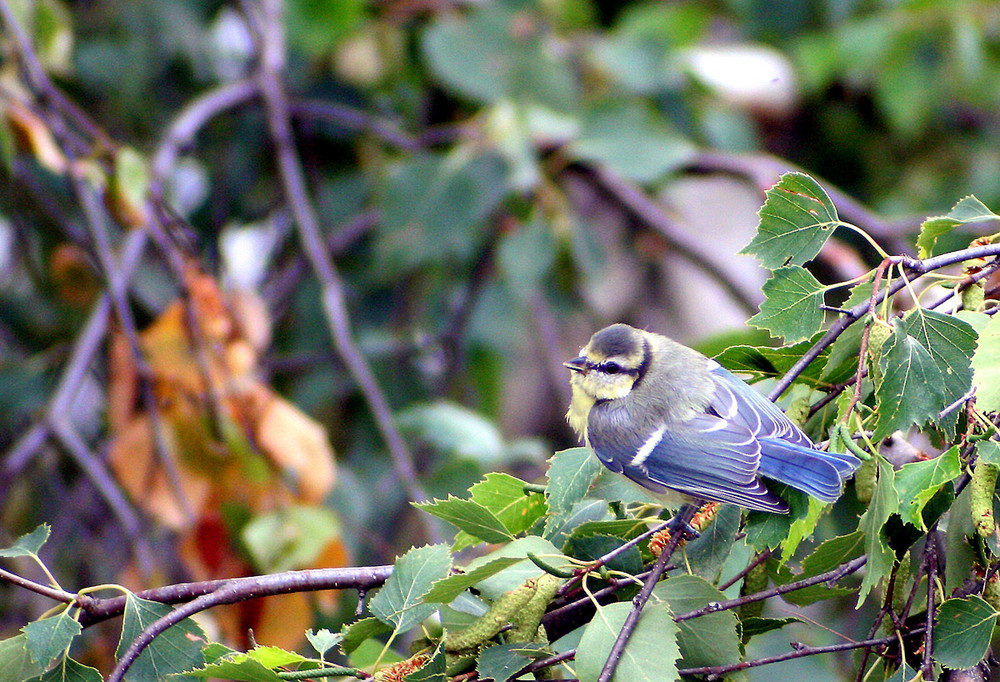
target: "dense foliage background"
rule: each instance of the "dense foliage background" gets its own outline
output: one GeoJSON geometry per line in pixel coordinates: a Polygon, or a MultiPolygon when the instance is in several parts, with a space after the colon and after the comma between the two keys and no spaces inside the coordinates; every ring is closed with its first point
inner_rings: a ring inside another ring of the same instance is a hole
{"type": "MultiPolygon", "coordinates": [[[[409,503],[459,495],[494,470],[543,484],[552,454],[575,444],[563,419],[569,387],[562,365],[601,325],[622,320],[669,335],[713,355],[736,345],[759,346],[809,339],[840,318],[836,310],[868,301],[875,267],[885,292],[906,265],[913,280],[931,271],[883,255],[944,255],[992,232],[1000,200],[1000,7],[988,2],[729,1],[709,2],[263,0],[256,2],[0,0],[0,547],[48,522],[52,533],[39,556],[66,591],[112,582],[132,588],[302,569],[390,564],[411,547],[453,539],[454,528],[409,503]],[[835,212],[806,257],[752,248],[766,269],[740,251],[754,238],[765,190],[796,168],[820,180],[795,189],[835,212]],[[762,294],[763,282],[782,265],[808,266],[810,281],[786,269],[762,294]],[[920,226],[971,193],[978,197],[930,228],[920,226]],[[821,289],[867,275],[868,289],[821,289]],[[767,293],[772,306],[747,327],[767,293]]],[[[889,452],[893,465],[958,447],[945,474],[891,492],[923,494],[908,520],[917,534],[905,543],[882,526],[898,511],[898,497],[867,517],[865,592],[876,591],[859,611],[853,596],[808,607],[768,599],[767,617],[801,619],[739,643],[746,661],[788,651],[789,639],[814,647],[870,638],[899,572],[927,604],[924,504],[965,487],[985,424],[956,407],[942,423],[928,418],[968,395],[979,321],[892,324],[894,309],[882,307],[898,353],[922,331],[938,368],[903,388],[932,398],[885,415],[878,375],[863,384],[864,429],[848,419],[854,405],[815,411],[810,433],[824,441],[834,420],[878,438],[932,421],[931,435],[903,434],[914,448],[889,452]],[[944,334],[957,356],[935,350],[935,325],[959,325],[944,334]]],[[[293,593],[208,612],[210,637],[242,649],[256,642],[297,649],[307,627],[337,629],[354,619],[354,592],[293,593]]],[[[831,514],[810,513],[817,530],[788,564],[768,563],[772,586],[822,570],[798,562],[825,539],[851,536],[865,507],[852,487],[831,514]]],[[[716,585],[788,535],[788,526],[747,540],[733,528],[726,553],[695,572],[716,585]]],[[[857,366],[819,376],[834,352],[857,363],[859,345],[830,350],[784,402],[801,412],[850,379],[857,366]]],[[[53,605],[51,598],[0,580],[0,633],[10,637],[53,605]]],[[[801,657],[760,673],[852,679],[864,669],[848,654],[801,657]]],[[[978,582],[958,597],[982,594],[995,570],[995,540],[961,544],[975,557],[941,584],[939,603],[979,567],[978,582]]],[[[809,344],[782,354],[731,350],[729,358],[769,389],[809,344]]],[[[107,673],[120,628],[88,627],[72,654],[107,673]]],[[[40,534],[7,555],[3,568],[48,582],[29,559],[42,547],[40,534]]],[[[458,565],[484,551],[475,538],[502,544],[503,536],[466,534],[458,539],[458,565]]],[[[601,557],[610,547],[604,539],[560,550],[578,559],[601,557]]],[[[861,545],[827,547],[843,563],[860,557],[861,545]]],[[[358,645],[352,663],[370,664],[381,645],[358,645]]],[[[950,274],[975,276],[981,266],[958,259],[950,274]]],[[[929,664],[916,651],[898,679],[929,664]]],[[[635,529],[617,526],[598,537],[623,540],[635,529]]],[[[575,520],[606,521],[606,503],[575,520]]],[[[503,524],[503,533],[553,536],[544,532],[503,524]]],[[[894,310],[915,309],[904,289],[894,310]]],[[[419,561],[448,568],[430,549],[419,561]]],[[[699,585],[683,598],[709,601],[699,585]]],[[[705,653],[704,666],[734,653],[705,653]]]]}

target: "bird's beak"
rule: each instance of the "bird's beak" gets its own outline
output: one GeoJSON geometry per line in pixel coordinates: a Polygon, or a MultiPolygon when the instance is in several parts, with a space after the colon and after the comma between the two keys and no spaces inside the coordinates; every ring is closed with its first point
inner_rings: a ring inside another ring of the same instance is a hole
{"type": "Polygon", "coordinates": [[[565,367],[577,372],[584,372],[587,366],[587,358],[584,356],[579,356],[563,363],[565,367]]]}

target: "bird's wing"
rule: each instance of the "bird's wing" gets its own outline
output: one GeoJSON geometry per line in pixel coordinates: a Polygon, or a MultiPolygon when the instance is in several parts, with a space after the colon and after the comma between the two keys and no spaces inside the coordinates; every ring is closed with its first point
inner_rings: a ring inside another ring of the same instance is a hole
{"type": "Polygon", "coordinates": [[[724,420],[743,425],[759,440],[761,448],[760,474],[789,484],[822,500],[833,502],[841,493],[841,481],[846,479],[860,466],[860,461],[850,453],[833,453],[817,450],[809,438],[776,406],[745,383],[713,361],[710,370],[716,389],[710,409],[724,420]]]}
{"type": "Polygon", "coordinates": [[[646,433],[633,433],[619,425],[631,423],[627,415],[614,415],[615,411],[623,409],[609,402],[594,408],[608,411],[601,419],[592,419],[588,432],[589,441],[599,459],[609,468],[652,490],[667,488],[705,499],[734,503],[750,509],[779,513],[787,511],[787,505],[767,489],[757,476],[760,457],[760,445],[747,428],[738,424],[729,423],[714,415],[704,414],[678,424],[661,425],[646,433]]]}
{"type": "Polygon", "coordinates": [[[813,443],[777,406],[730,372],[714,361],[709,361],[710,365],[709,373],[715,385],[715,394],[710,405],[711,410],[724,420],[743,425],[758,438],[773,438],[783,440],[794,445],[813,448],[813,443]]]}

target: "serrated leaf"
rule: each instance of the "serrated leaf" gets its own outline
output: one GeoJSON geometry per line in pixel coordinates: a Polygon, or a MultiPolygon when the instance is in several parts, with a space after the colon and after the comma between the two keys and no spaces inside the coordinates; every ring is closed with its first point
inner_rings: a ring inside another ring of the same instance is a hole
{"type": "MultiPolygon", "coordinates": [[[[777,571],[776,582],[785,583],[818,575],[833,569],[848,561],[861,556],[865,550],[865,536],[860,530],[848,535],[833,538],[822,543],[802,562],[802,570],[796,575],[786,569],[777,571]]],[[[850,588],[831,587],[821,584],[782,595],[783,599],[792,604],[803,606],[827,599],[852,594],[856,591],[850,588]]]]}
{"type": "Polygon", "coordinates": [[[756,234],[752,240],[741,252],[757,256],[765,268],[774,269],[788,265],[803,265],[815,256],[840,223],[835,206],[821,186],[808,175],[798,172],[791,172],[782,175],[777,183],[767,191],[765,203],[758,213],[760,220],[756,234]]]}
{"type": "Polygon", "coordinates": [[[973,383],[976,389],[976,403],[978,408],[984,412],[991,412],[1000,411],[1000,317],[995,315],[990,317],[988,324],[980,333],[971,364],[974,372],[973,383]]]}
{"type": "Polygon", "coordinates": [[[414,503],[414,506],[454,525],[474,538],[484,542],[497,543],[512,540],[513,536],[496,516],[482,505],[470,500],[466,500],[449,495],[446,500],[436,500],[426,503],[414,503]]]}
{"type": "Polygon", "coordinates": [[[340,647],[345,654],[352,654],[362,643],[371,638],[391,631],[391,627],[375,617],[368,617],[343,626],[341,630],[343,637],[340,647]]]}
{"type": "Polygon", "coordinates": [[[944,601],[938,609],[933,638],[933,657],[939,663],[951,669],[964,669],[971,668],[984,658],[988,650],[994,626],[997,620],[998,612],[983,599],[974,595],[964,599],[949,599],[944,601]]]}
{"type": "Polygon", "coordinates": [[[103,678],[97,669],[82,664],[72,659],[65,657],[52,668],[38,678],[33,678],[30,682],[102,682],[103,678]]]}
{"type": "Polygon", "coordinates": [[[795,617],[773,618],[749,617],[741,620],[741,630],[744,640],[782,628],[787,625],[797,623],[802,623],[803,621],[795,617]]]}
{"type": "Polygon", "coordinates": [[[451,556],[448,546],[444,544],[437,544],[412,549],[397,559],[392,573],[370,604],[371,613],[385,623],[393,625],[397,632],[406,632],[437,610],[437,605],[425,603],[424,598],[434,582],[448,575],[451,567],[451,556]]]}
{"type": "Polygon", "coordinates": [[[2,679],[17,680],[26,680],[44,673],[45,666],[34,661],[30,655],[27,646],[27,638],[23,633],[15,636],[0,640],[0,672],[2,679]]]}
{"type": "Polygon", "coordinates": [[[766,299],[761,303],[759,312],[747,321],[747,325],[766,330],[774,337],[783,337],[786,343],[794,343],[810,337],[822,327],[824,320],[824,313],[820,306],[824,303],[824,288],[811,273],[798,265],[777,268],[761,289],[766,299]]]}
{"type": "Polygon", "coordinates": [[[978,334],[970,324],[956,317],[918,308],[905,316],[903,321],[907,334],[920,342],[922,346],[928,350],[939,370],[943,379],[942,394],[947,406],[967,393],[971,390],[973,374],[971,363],[976,346],[978,334]]]}
{"type": "Polygon", "coordinates": [[[399,413],[396,420],[404,434],[427,443],[437,450],[453,457],[473,460],[484,465],[495,464],[501,459],[504,451],[503,438],[495,424],[481,415],[465,407],[446,401],[440,401],[435,403],[415,405],[399,413]]]}
{"type": "Polygon", "coordinates": [[[523,557],[499,557],[491,560],[473,570],[443,578],[435,582],[423,599],[427,602],[448,604],[465,590],[523,560],[523,557]]]}
{"type": "Polygon", "coordinates": [[[65,654],[73,639],[82,632],[82,626],[68,614],[66,610],[59,615],[32,622],[21,628],[27,639],[27,648],[33,660],[45,666],[58,656],[65,654]]]}
{"type": "Polygon", "coordinates": [[[482,566],[495,561],[499,558],[517,557],[520,561],[491,576],[479,581],[478,589],[484,598],[492,602],[503,594],[524,584],[526,580],[537,577],[544,572],[527,558],[527,554],[531,553],[554,565],[560,565],[569,560],[551,542],[537,536],[529,535],[502,546],[488,556],[475,559],[468,564],[466,570],[470,572],[477,570],[482,566]]]}
{"type": "MultiPolygon", "coordinates": [[[[126,675],[125,682],[144,682],[148,680],[164,679],[168,676],[202,667],[205,663],[201,648],[208,638],[196,623],[189,618],[173,626],[157,637],[137,658],[126,675]]],[[[115,656],[119,659],[131,643],[146,628],[154,622],[172,611],[169,606],[140,598],[127,592],[121,636],[115,656]]]]}
{"type": "Polygon", "coordinates": [[[922,515],[924,507],[944,484],[958,477],[962,471],[958,447],[954,446],[937,457],[927,461],[909,463],[902,466],[895,474],[895,485],[900,502],[899,511],[901,518],[922,530],[926,530],[922,515]]]}
{"type": "Polygon", "coordinates": [[[982,441],[976,444],[976,454],[979,461],[996,465],[1000,465],[1000,442],[992,441],[982,441]]]}
{"type": "Polygon", "coordinates": [[[592,454],[589,448],[580,447],[560,451],[548,460],[549,464],[547,475],[549,481],[545,495],[548,501],[549,513],[555,515],[564,513],[570,509],[586,495],[596,476],[601,471],[602,465],[592,454]]]}
{"type": "Polygon", "coordinates": [[[888,547],[882,529],[891,514],[896,513],[899,507],[899,500],[894,483],[894,472],[892,466],[880,455],[876,454],[877,482],[875,492],[868,508],[859,520],[859,530],[865,534],[865,550],[868,557],[862,582],[858,592],[857,608],[862,605],[871,589],[880,583],[890,572],[895,560],[894,552],[888,547]]]}
{"type": "Polygon", "coordinates": [[[525,482],[509,474],[493,472],[486,474],[484,479],[470,487],[471,499],[486,508],[498,518],[509,533],[515,535],[528,529],[540,518],[545,515],[547,508],[544,496],[540,493],[525,494],[525,482]]]}
{"type": "Polygon", "coordinates": [[[305,635],[311,646],[318,652],[322,658],[328,651],[334,647],[340,645],[344,638],[343,633],[335,633],[325,628],[315,631],[311,629],[306,630],[305,635]]]}
{"type": "Polygon", "coordinates": [[[543,644],[521,643],[502,644],[486,648],[478,657],[476,668],[480,679],[507,680],[539,656],[544,650],[543,644]]]}
{"type": "Polygon", "coordinates": [[[48,524],[41,524],[32,531],[19,537],[13,544],[6,548],[0,549],[0,557],[8,558],[12,558],[25,556],[36,557],[41,548],[48,539],[51,529],[48,524]]]}
{"type": "Polygon", "coordinates": [[[880,364],[883,371],[883,379],[875,391],[879,406],[877,423],[872,440],[879,441],[897,430],[907,429],[914,425],[922,425],[935,417],[948,404],[943,392],[944,378],[932,355],[918,340],[908,334],[902,321],[897,319],[893,321],[893,334],[885,344],[880,364]]]}
{"type": "Polygon", "coordinates": [[[802,540],[812,537],[821,516],[828,508],[829,504],[809,496],[807,513],[790,524],[788,535],[781,541],[782,559],[786,561],[792,557],[802,540]]]}
{"type": "Polygon", "coordinates": [[[720,507],[712,523],[701,532],[701,536],[693,541],[689,541],[684,550],[690,570],[695,574],[711,581],[716,581],[722,569],[736,544],[735,538],[740,526],[741,512],[739,508],[733,505],[725,504],[720,507]]]}
{"type": "Polygon", "coordinates": [[[202,678],[223,679],[244,682],[281,682],[282,678],[278,676],[276,672],[267,667],[246,653],[234,652],[188,673],[191,677],[202,678]]]}
{"type": "MultiPolygon", "coordinates": [[[[585,537],[572,537],[566,545],[576,559],[587,562],[596,560],[618,548],[623,544],[622,540],[616,537],[601,535],[592,535],[585,537]]],[[[642,558],[638,547],[633,546],[610,560],[606,565],[608,569],[634,575],[642,572],[642,558]]]]}
{"type": "MultiPolygon", "coordinates": [[[[684,668],[734,663],[741,660],[740,641],[737,632],[737,620],[733,611],[719,611],[679,623],[678,643],[682,657],[677,666],[684,668]]],[[[664,581],[653,591],[655,595],[667,601],[673,614],[681,614],[701,608],[712,602],[723,602],[726,596],[703,578],[691,575],[680,575],[664,581]]]]}
{"type": "Polygon", "coordinates": [[[918,258],[925,259],[932,255],[938,238],[961,225],[1000,219],[1000,217],[994,213],[975,197],[971,195],[963,198],[954,206],[948,214],[929,218],[922,223],[917,240],[918,252],[918,258]]]}
{"type": "Polygon", "coordinates": [[[755,511],[748,512],[745,529],[746,533],[746,542],[757,551],[775,548],[788,537],[792,524],[808,514],[809,504],[809,496],[802,492],[785,485],[770,481],[767,486],[786,501],[790,507],[790,514],[784,515],[755,511]]]}
{"type": "Polygon", "coordinates": [[[446,655],[440,642],[428,660],[417,670],[409,674],[404,678],[404,682],[448,682],[448,677],[446,673],[447,666],[446,655]]]}
{"type": "MultiPolygon", "coordinates": [[[[676,679],[676,660],[680,654],[676,639],[679,629],[666,605],[651,605],[644,609],[616,669],[612,682],[662,682],[676,679]]],[[[626,618],[631,609],[631,603],[617,603],[602,607],[585,628],[577,649],[575,668],[580,682],[596,682],[626,618]]]]}
{"type": "MultiPolygon", "coordinates": [[[[751,383],[765,379],[783,376],[818,339],[819,335],[794,345],[778,347],[741,345],[731,346],[713,358],[729,371],[750,376],[746,380],[751,383]]],[[[828,351],[824,351],[815,361],[805,368],[799,379],[805,382],[820,383],[821,369],[828,356],[828,351]]],[[[835,382],[837,379],[827,379],[827,382],[835,382]]]]}
{"type": "Polygon", "coordinates": [[[562,515],[549,518],[544,529],[543,537],[551,542],[557,547],[563,547],[567,540],[577,527],[585,523],[606,520],[609,516],[607,501],[599,499],[588,499],[578,503],[568,512],[562,515]]]}

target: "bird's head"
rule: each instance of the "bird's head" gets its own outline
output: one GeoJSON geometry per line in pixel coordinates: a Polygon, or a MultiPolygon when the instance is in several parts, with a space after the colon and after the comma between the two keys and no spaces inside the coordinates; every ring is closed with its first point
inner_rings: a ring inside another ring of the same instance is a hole
{"type": "Polygon", "coordinates": [[[616,399],[627,395],[643,376],[647,368],[651,354],[649,343],[643,332],[624,324],[615,324],[596,332],[577,357],[563,364],[572,371],[571,382],[574,388],[594,401],[616,399]]]}

